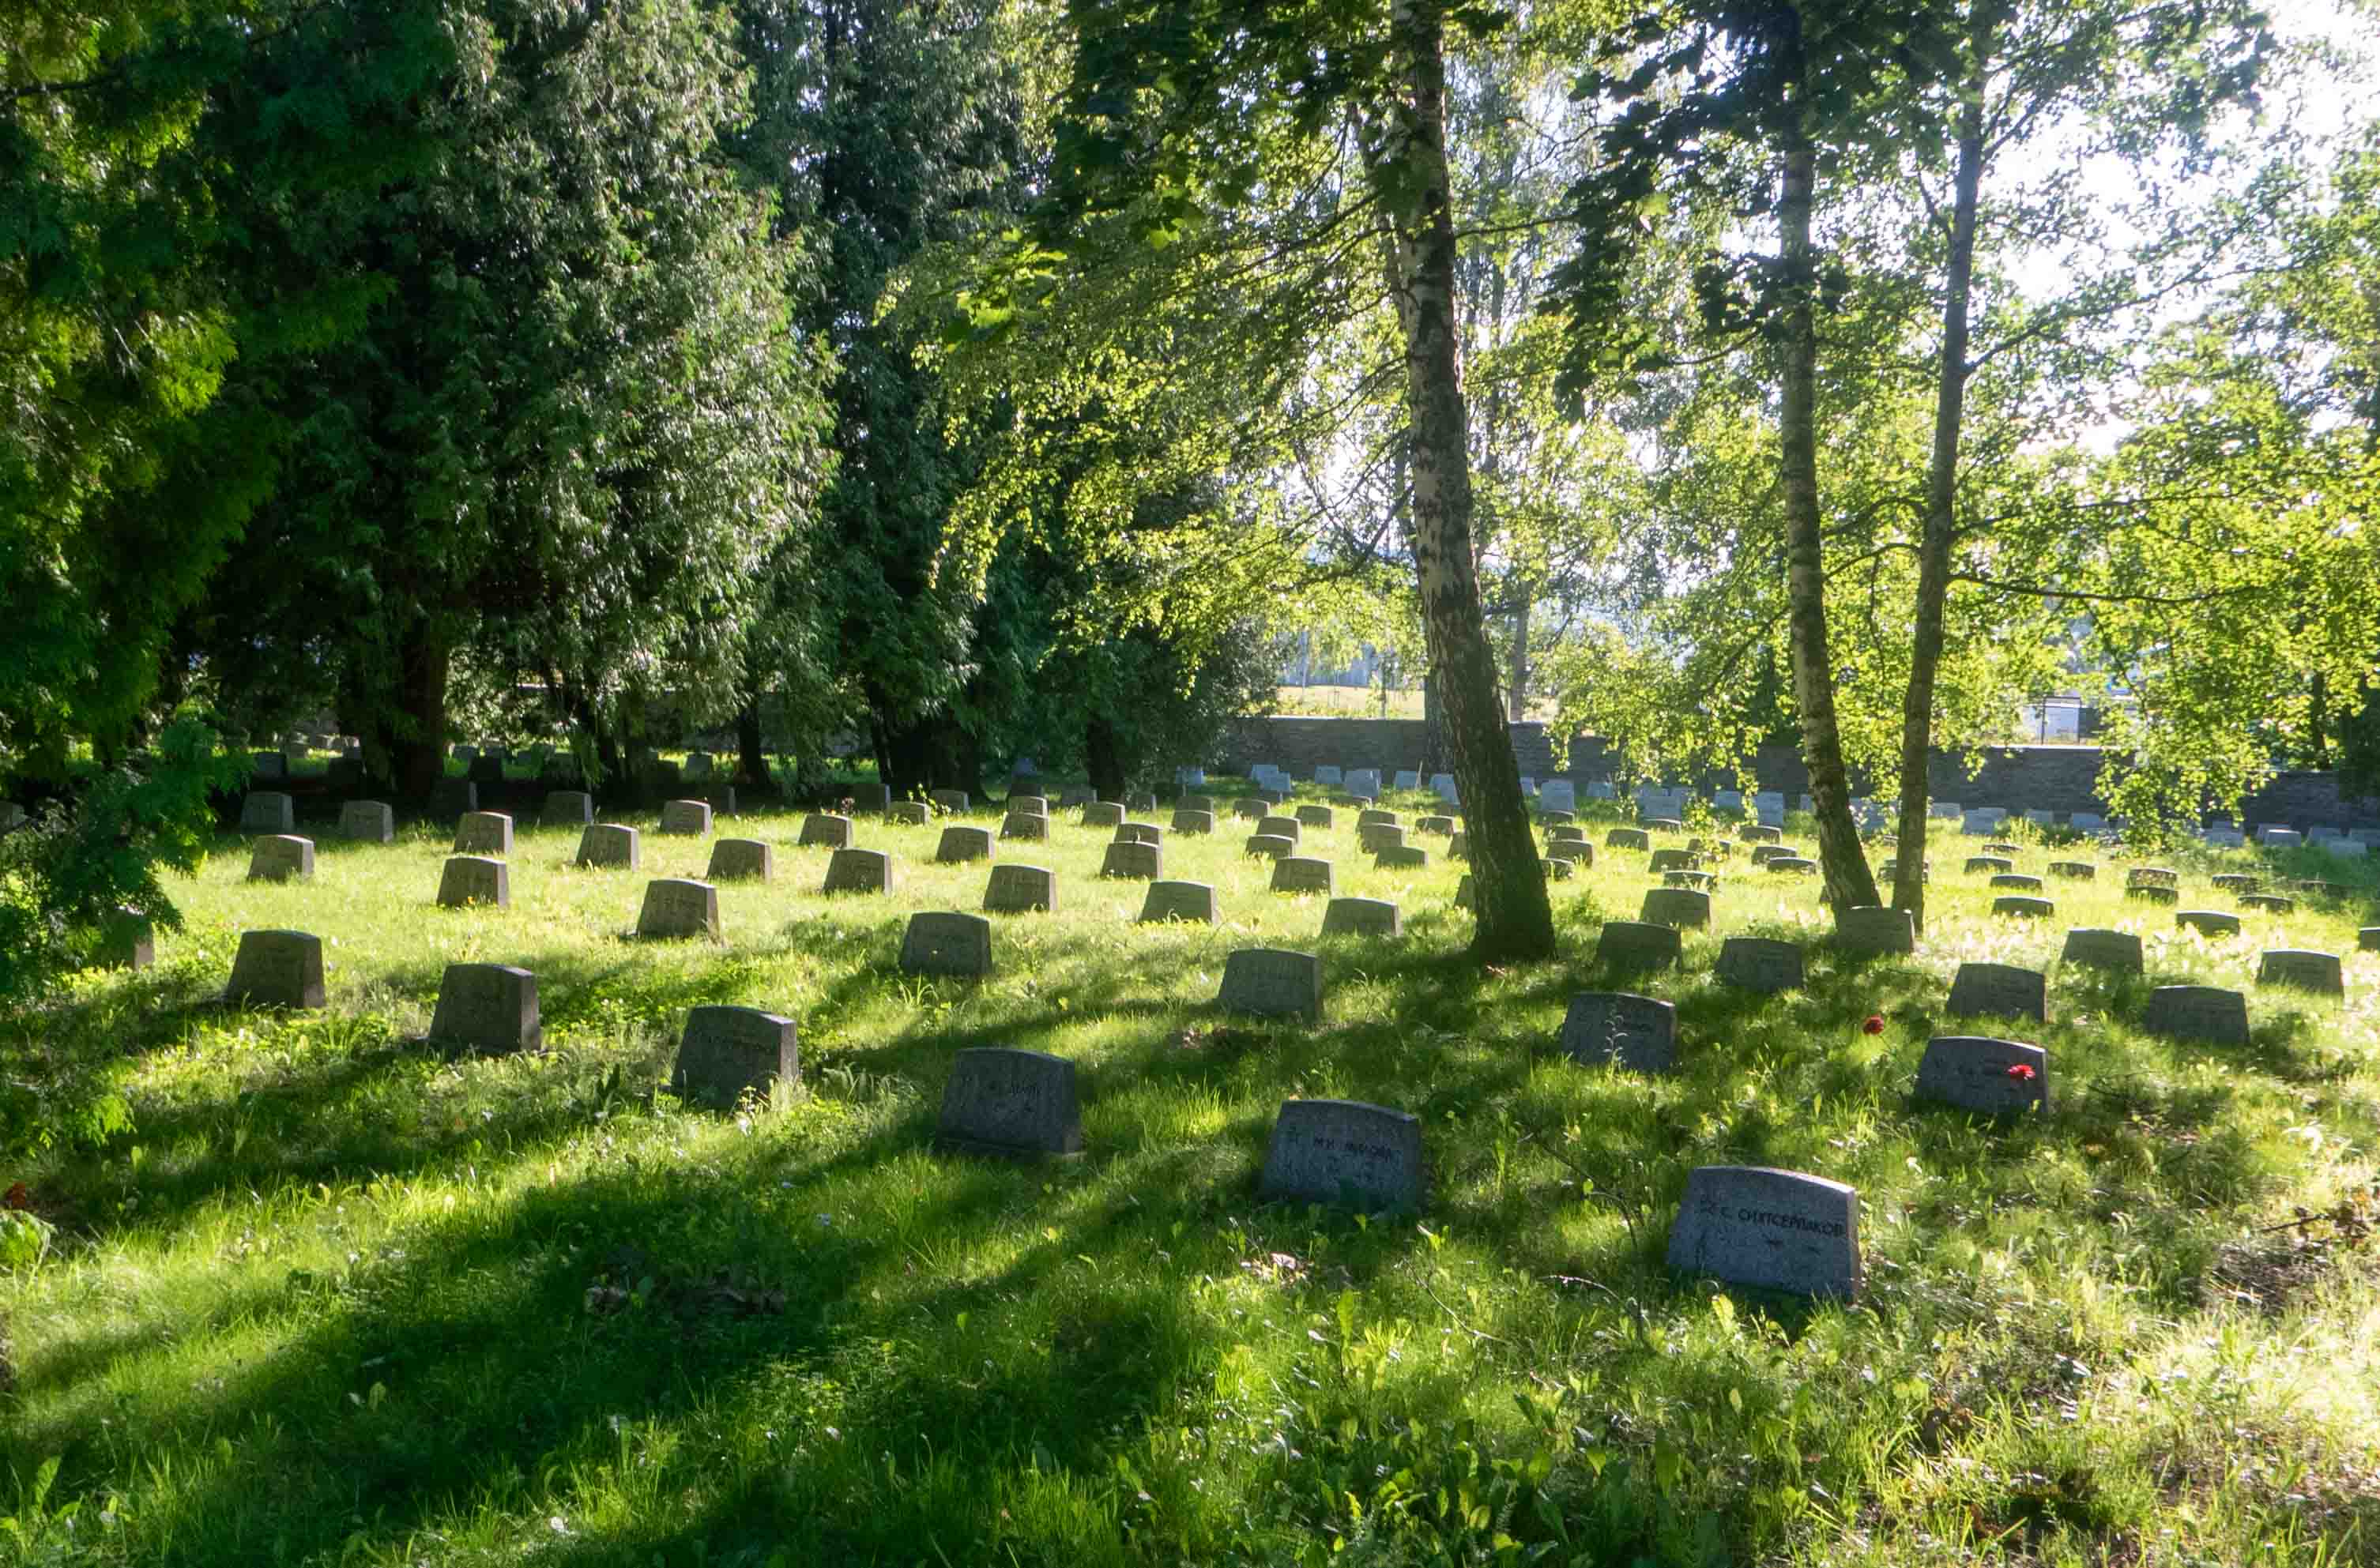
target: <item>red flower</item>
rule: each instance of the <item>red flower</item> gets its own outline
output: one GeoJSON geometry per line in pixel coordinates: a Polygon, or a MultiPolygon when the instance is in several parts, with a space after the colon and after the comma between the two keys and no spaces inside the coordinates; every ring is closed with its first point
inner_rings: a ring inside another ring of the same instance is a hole
{"type": "Polygon", "coordinates": [[[30,1209],[30,1193],[25,1182],[19,1181],[9,1188],[5,1196],[5,1207],[10,1210],[22,1211],[30,1209]]]}
{"type": "Polygon", "coordinates": [[[1865,1019],[1862,1027],[1866,1034],[1874,1035],[1882,1033],[1886,1026],[1885,1019],[1879,1015],[1870,1015],[1865,1019]]]}
{"type": "Polygon", "coordinates": [[[2029,1064],[2016,1063],[2011,1065],[2005,1070],[2010,1079],[2024,1082],[2030,1082],[2037,1077],[2036,1069],[2029,1064]]]}

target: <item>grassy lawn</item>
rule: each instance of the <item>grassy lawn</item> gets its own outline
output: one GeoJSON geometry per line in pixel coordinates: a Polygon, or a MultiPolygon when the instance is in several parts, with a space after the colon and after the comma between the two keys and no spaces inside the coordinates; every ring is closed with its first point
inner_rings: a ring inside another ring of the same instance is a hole
{"type": "MultiPolygon", "coordinates": [[[[1321,943],[1330,995],[1320,1027],[1220,1017],[1212,997],[1233,947],[1316,945],[1323,900],[1271,894],[1238,826],[1165,846],[1166,874],[1216,885],[1222,926],[1136,927],[1142,886],[1098,880],[1105,832],[1073,825],[1002,855],[1060,872],[1060,913],[996,917],[997,977],[984,983],[905,979],[894,959],[910,911],[979,907],[987,868],[928,864],[939,829],[863,824],[857,841],[900,860],[891,897],[820,897],[827,850],[794,849],[797,815],[722,818],[722,833],[774,841],[775,882],[722,886],[723,943],[627,943],[646,879],[703,873],[709,842],[646,836],[639,873],[574,870],[575,831],[519,830],[508,911],[434,908],[446,834],[414,828],[392,847],[343,845],[321,823],[311,885],[249,887],[237,840],[176,892],[190,919],[146,975],[92,977],[54,1011],[0,1024],[0,1071],[126,1111],[129,1123],[1,1169],[59,1229],[45,1260],[0,1277],[16,1384],[0,1401],[0,1563],[1035,1564],[1303,1562],[2308,1564],[2380,1560],[2380,1278],[2361,1243],[2380,1112],[2370,874],[2297,851],[2270,872],[2359,880],[2360,900],[2246,918],[2243,937],[2209,943],[2120,892],[2122,860],[2100,850],[2095,885],[2053,883],[2054,922],[1998,922],[1955,835],[1935,840],[1934,919],[1916,959],[1856,965],[1814,945],[1808,990],[1769,998],[1718,988],[1709,967],[1724,934],[1822,935],[1814,882],[1758,876],[1738,851],[1681,971],[1631,985],[1678,1003],[1682,1070],[1659,1080],[1572,1064],[1552,1047],[1568,996],[1603,983],[1591,958],[1600,920],[1635,916],[1645,860],[1623,851],[1555,889],[1564,958],[1484,977],[1465,964],[1455,862],[1375,872],[1346,813],[1318,842],[1346,893],[1400,900],[1406,935],[1321,943]],[[1690,1167],[1717,1162],[1783,1165],[1857,1185],[1868,1286],[1855,1306],[1814,1305],[1669,1274],[1663,1242],[1690,1167]],[[1961,957],[2048,969],[2054,1113],[2006,1126],[1911,1102],[1914,1068],[1941,1007],[1961,957]],[[1366,1099],[1419,1114],[1431,1170],[1424,1213],[1370,1218],[1257,1200],[1255,1179],[1280,1102],[1299,1095],[1366,1099]],[[1060,1053],[1079,1066],[1087,1156],[1042,1167],[936,1155],[927,1147],[952,1052],[988,1043],[1060,1053]],[[689,1111],[659,1092],[688,1006],[752,1003],[799,1019],[805,1087],[735,1116],[689,1111]],[[533,1057],[455,1060],[419,1046],[444,964],[516,962],[538,973],[548,1050],[533,1057]],[[241,929],[303,928],[326,939],[332,1006],[316,1016],[212,1010],[241,929]],[[2149,984],[2184,978],[2249,990],[2255,1038],[2244,1051],[2170,1043],[2136,1029],[2149,984]],[[2116,983],[2056,963],[2067,925],[2128,926],[2147,936],[2149,981],[2116,983]],[[2346,1005],[2252,985],[2257,951],[2288,945],[2348,954],[2346,1005]],[[2272,1228],[2344,1204],[2348,1223],[2272,1228]]],[[[2266,857],[2176,851],[2187,907],[2232,908],[2204,879],[2266,857]]]]}

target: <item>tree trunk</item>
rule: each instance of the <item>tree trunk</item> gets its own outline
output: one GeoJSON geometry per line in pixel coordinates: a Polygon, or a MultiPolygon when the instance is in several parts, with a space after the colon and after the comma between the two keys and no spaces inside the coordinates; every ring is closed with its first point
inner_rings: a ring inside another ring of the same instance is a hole
{"type": "Polygon", "coordinates": [[[934,788],[967,789],[971,796],[977,788],[962,761],[959,726],[946,715],[930,715],[905,725],[896,725],[880,718],[880,709],[876,727],[880,735],[880,774],[895,800],[908,798],[915,792],[934,788]]]}
{"type": "Polygon", "coordinates": [[[1126,769],[1114,726],[1104,714],[1093,714],[1087,721],[1086,730],[1086,767],[1091,788],[1099,801],[1123,802],[1126,791],[1126,769]]]}
{"type": "Polygon", "coordinates": [[[1512,611],[1508,712],[1510,722],[1520,723],[1526,719],[1527,684],[1531,671],[1529,644],[1532,606],[1526,592],[1516,587],[1517,596],[1512,611]]]}
{"type": "Polygon", "coordinates": [[[1954,211],[1948,259],[1936,420],[1920,549],[1911,667],[1904,704],[1897,855],[1893,903],[1909,911],[1921,930],[1925,920],[1925,861],[1930,796],[1931,718],[1944,635],[1944,621],[1956,520],[1956,479],[1967,380],[1973,252],[1985,147],[1983,120],[1995,17],[1991,5],[1978,5],[1974,15],[1973,54],[1960,118],[1954,211]]]}
{"type": "Polygon", "coordinates": [[[1836,910],[1878,901],[1850,810],[1848,783],[1833,700],[1833,681],[1824,597],[1823,551],[1815,457],[1815,404],[1816,368],[1814,252],[1811,236],[1816,157],[1806,132],[1797,126],[1785,136],[1780,199],[1780,260],[1790,296],[1781,323],[1780,412],[1781,476],[1787,533],[1789,610],[1793,678],[1806,766],[1817,825],[1825,901],[1836,910]]]}
{"type": "Polygon", "coordinates": [[[420,633],[407,640],[400,655],[396,705],[399,719],[389,738],[395,782],[402,797],[426,802],[446,773],[446,706],[451,652],[423,628],[420,633]]]}
{"type": "Polygon", "coordinates": [[[776,793],[774,778],[764,748],[760,707],[760,694],[756,691],[749,694],[735,719],[738,755],[737,782],[760,793],[776,793]]]}
{"type": "Polygon", "coordinates": [[[1494,656],[1485,633],[1472,537],[1473,503],[1465,413],[1454,333],[1454,240],[1445,144],[1445,65],[1441,0],[1394,0],[1390,33],[1402,90],[1390,106],[1389,136],[1374,171],[1397,228],[1388,270],[1406,348],[1412,474],[1410,530],[1445,742],[1460,795],[1471,860],[1476,922],[1472,954],[1482,962],[1548,958],[1556,946],[1543,872],[1518,786],[1517,767],[1500,705],[1494,656]]]}

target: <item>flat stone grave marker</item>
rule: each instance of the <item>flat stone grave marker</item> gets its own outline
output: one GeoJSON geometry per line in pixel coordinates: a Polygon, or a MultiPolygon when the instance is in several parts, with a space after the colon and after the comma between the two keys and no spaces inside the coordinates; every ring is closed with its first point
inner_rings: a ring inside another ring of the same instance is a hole
{"type": "Polygon", "coordinates": [[[800,1079],[796,1024],[790,1019],[750,1007],[705,1004],[689,1009],[673,1067],[670,1091],[688,1103],[721,1110],[733,1109],[747,1092],[766,1097],[776,1080],[796,1085],[800,1079]]]}
{"type": "Polygon", "coordinates": [[[542,1034],[535,975],[523,968],[490,963],[451,963],[444,970],[427,1040],[437,1043],[457,1045],[483,1054],[497,1055],[542,1049],[542,1034]]]}
{"type": "Polygon", "coordinates": [[[1913,917],[1910,911],[1890,906],[1859,905],[1837,911],[1835,929],[1836,943],[1846,951],[1859,956],[1891,956],[1913,954],[1915,947],[1913,917]]]}
{"type": "Polygon", "coordinates": [[[1318,892],[1328,896],[1334,892],[1334,879],[1331,861],[1318,857],[1285,855],[1276,858],[1269,885],[1271,890],[1294,893],[1318,892]]]}
{"type": "Polygon", "coordinates": [[[853,841],[854,823],[852,818],[836,814],[813,813],[806,815],[797,838],[797,848],[822,847],[833,849],[849,847],[853,841]]]}
{"type": "Polygon", "coordinates": [[[455,816],[480,809],[477,784],[469,779],[442,778],[433,785],[431,806],[433,814],[441,816],[455,816]]]}
{"type": "Polygon", "coordinates": [[[255,930],[242,933],[224,999],[230,1005],[314,1009],[327,1005],[321,938],[308,933],[284,930],[255,930]]]}
{"type": "Polygon", "coordinates": [[[928,791],[928,800],[943,812],[955,814],[966,813],[970,808],[970,798],[967,791],[950,789],[938,789],[928,791]]]}
{"type": "Polygon", "coordinates": [[[1456,819],[1451,816],[1439,814],[1420,816],[1415,824],[1415,830],[1424,834],[1441,836],[1451,836],[1456,829],[1456,819]]]}
{"type": "Polygon", "coordinates": [[[1627,993],[1597,991],[1575,995],[1570,1001],[1558,1040],[1561,1052],[1586,1066],[1615,1065],[1646,1074],[1666,1074],[1676,1066],[1675,1007],[1669,1002],[1627,993]]]}
{"type": "Polygon", "coordinates": [[[1682,820],[1669,816],[1658,816],[1645,819],[1643,824],[1645,830],[1676,834],[1684,832],[1684,826],[1682,820]]]}
{"type": "Polygon", "coordinates": [[[1824,1177],[1767,1167],[1713,1165],[1690,1171],[1686,1190],[1670,1236],[1667,1262],[1672,1272],[1714,1277],[1727,1283],[1816,1297],[1853,1299],[1861,1284],[1857,1189],[1824,1177]]]}
{"type": "Polygon", "coordinates": [[[453,850],[455,854],[507,855],[512,850],[514,822],[509,814],[491,812],[470,812],[463,814],[458,821],[453,850]]]}
{"type": "Polygon", "coordinates": [[[1175,810],[1172,816],[1171,825],[1174,833],[1192,836],[1211,834],[1215,828],[1215,816],[1209,810],[1175,810]]]}
{"type": "Polygon", "coordinates": [[[1802,875],[1815,875],[1818,870],[1817,863],[1814,861],[1796,856],[1779,856],[1770,858],[1766,863],[1765,870],[1773,874],[1802,875]]]}
{"type": "Polygon", "coordinates": [[[658,831],[667,836],[701,836],[709,834],[712,827],[712,807],[706,801],[678,800],[666,802],[662,810],[658,831]]]}
{"type": "Polygon", "coordinates": [[[2094,863],[2066,861],[2051,862],[2046,869],[2050,875],[2071,880],[2095,880],[2096,868],[2094,863]]]}
{"type": "Polygon", "coordinates": [[[1262,1016],[1300,1016],[1318,1022],[1323,1009],[1324,989],[1319,955],[1276,948],[1253,947],[1235,950],[1228,955],[1218,999],[1220,1007],[1228,1011],[1262,1016]]]}
{"type": "Polygon", "coordinates": [[[1030,814],[1046,818],[1050,813],[1050,802],[1046,797],[1033,794],[1010,794],[1003,802],[1007,815],[1030,814]]]}
{"type": "Polygon", "coordinates": [[[1607,921],[1601,928],[1596,954],[1597,962],[1619,972],[1645,972],[1672,967],[1680,961],[1682,950],[1680,932],[1673,926],[1640,922],[1607,921]]]}
{"type": "Polygon", "coordinates": [[[902,801],[891,804],[884,813],[887,822],[903,826],[924,826],[930,821],[931,810],[927,802],[913,801],[902,801]]]}
{"type": "Polygon", "coordinates": [[[1093,801],[1084,806],[1079,825],[1086,827],[1113,827],[1121,825],[1124,819],[1124,809],[1121,802],[1093,801]]]}
{"type": "Polygon", "coordinates": [[[1014,863],[994,864],[986,886],[983,909],[994,913],[1054,912],[1058,910],[1058,885],[1055,872],[1047,868],[1014,863]]]}
{"type": "Polygon", "coordinates": [[[1412,870],[1425,868],[1428,862],[1427,850],[1416,846],[1391,846],[1383,849],[1375,858],[1376,868],[1383,870],[1412,870]]]}
{"type": "Polygon", "coordinates": [[[1995,855],[1970,856],[1965,862],[1964,870],[1970,874],[1988,874],[1995,875],[2012,872],[2012,862],[2005,857],[1995,855]]]}
{"type": "Polygon", "coordinates": [[[2252,893],[2240,896],[2238,901],[2241,908],[2279,914],[2294,913],[2296,908],[2295,899],[2288,896],[2267,893],[2252,893]]]}
{"type": "Polygon", "coordinates": [[[338,826],[341,838],[352,840],[385,844],[394,842],[394,814],[390,805],[379,802],[359,801],[346,802],[342,807],[338,826]]]}
{"type": "Polygon", "coordinates": [[[1952,1016],[2004,1016],[2027,1018],[2037,1023],[2046,1023],[2046,977],[2039,971],[1997,963],[1962,961],[1954,976],[1946,1009],[1952,1016]]]}
{"type": "Polygon", "coordinates": [[[2144,1013],[2143,1026],[2148,1031],[2170,1037],[2218,1044],[2244,1046],[2249,1043],[2249,1022],[2245,996],[2238,991],[2197,985],[2161,986],[2153,991],[2144,1013]]]}
{"type": "Polygon", "coordinates": [[[436,899],[438,906],[449,908],[479,907],[509,908],[508,867],[504,862],[491,857],[458,855],[444,861],[436,899]]]}
{"type": "Polygon", "coordinates": [[[1100,874],[1104,877],[1147,880],[1162,878],[1162,849],[1159,845],[1137,842],[1110,843],[1105,849],[1100,874]]]}
{"type": "Polygon", "coordinates": [[[1326,908],[1320,932],[1323,936],[1341,935],[1397,936],[1402,935],[1401,911],[1394,901],[1348,897],[1333,897],[1326,908]]]}
{"type": "Polygon", "coordinates": [[[1244,856],[1259,856],[1275,859],[1294,853],[1298,846],[1294,841],[1276,835],[1255,834],[1250,836],[1244,841],[1244,856]]]}
{"type": "Polygon", "coordinates": [[[1653,850],[1648,862],[1648,871],[1656,873],[1676,870],[1698,869],[1701,863],[1699,856],[1687,850],[1670,848],[1653,850]]]}
{"type": "Polygon", "coordinates": [[[2175,887],[2154,884],[2129,885],[2124,891],[2127,899],[2170,906],[2179,902],[2179,890],[2175,887]]]}
{"type": "Polygon", "coordinates": [[[1670,871],[1663,874],[1663,887],[1668,887],[1698,889],[1706,893],[1717,890],[1719,879],[1716,874],[1703,871],[1670,871]]]}
{"type": "Polygon", "coordinates": [[[657,878],[648,883],[637,926],[637,936],[647,939],[674,939],[699,936],[716,938],[721,934],[717,890],[708,883],[678,878],[657,878]]]}
{"type": "Polygon", "coordinates": [[[1782,842],[1781,829],[1775,826],[1756,825],[1748,825],[1739,830],[1739,838],[1742,841],[1755,845],[1777,845],[1782,842]]]}
{"type": "Polygon", "coordinates": [[[2126,887],[2149,886],[2173,887],[2179,885],[2179,874],[2170,868],[2157,867],[2136,867],[2127,872],[2126,887]]]}
{"type": "Polygon", "coordinates": [[[1302,835],[1302,826],[1294,817],[1277,814],[1269,814],[1259,820],[1254,831],[1257,835],[1286,838],[1293,843],[1300,841],[1302,835]]]}
{"type": "Polygon", "coordinates": [[[1212,925],[1219,918],[1215,890],[1211,884],[1183,880],[1159,880],[1149,883],[1138,918],[1138,923],[1148,923],[1181,921],[1212,925]]]}
{"type": "Polygon", "coordinates": [[[314,844],[310,839],[292,835],[281,834],[260,837],[252,842],[248,881],[271,881],[310,880],[314,874],[314,844]]]}
{"type": "Polygon", "coordinates": [[[848,786],[848,797],[852,812],[880,814],[888,809],[892,803],[889,786],[880,782],[856,782],[848,786]]]}
{"type": "Polygon", "coordinates": [[[999,836],[1002,840],[1044,840],[1048,838],[1049,819],[1046,815],[1026,813],[1013,813],[1004,818],[999,836]]]}
{"type": "Polygon", "coordinates": [[[1363,829],[1375,826],[1400,826],[1402,821],[1399,813],[1383,809],[1366,808],[1359,812],[1356,825],[1360,833],[1363,829]]]}
{"type": "Polygon", "coordinates": [[[2175,920],[2176,929],[2192,929],[2209,936],[2237,935],[2242,931],[2242,923],[2236,914],[2221,911],[2200,910],[2177,911],[2175,920]]]}
{"type": "Polygon", "coordinates": [[[1985,1116],[2004,1116],[2037,1110],[2046,1113],[2051,1104],[2046,1050],[2035,1044],[1984,1036],[1950,1035],[1932,1038],[1920,1062],[1915,1087],[1915,1096],[1985,1116]]]}
{"type": "Polygon", "coordinates": [[[991,923],[981,915],[957,911],[921,911],[912,915],[906,926],[898,962],[904,973],[935,976],[980,977],[992,972],[991,923]]]}
{"type": "Polygon", "coordinates": [[[843,892],[890,893],[894,882],[893,861],[888,851],[854,848],[835,850],[831,855],[821,891],[824,895],[843,892]]]}
{"type": "Polygon", "coordinates": [[[2328,995],[2343,995],[2342,962],[2340,956],[2309,949],[2266,949],[2261,956],[2256,983],[2289,986],[2328,995]]]}
{"type": "Polygon", "coordinates": [[[1555,826],[1572,826],[1575,824],[1575,813],[1565,810],[1544,811],[1539,814],[1539,823],[1549,829],[1555,826]]]}
{"type": "Polygon", "coordinates": [[[294,832],[294,802],[292,797],[285,793],[273,791],[256,791],[244,797],[239,827],[243,832],[286,835],[294,832]]]}
{"type": "Polygon", "coordinates": [[[1805,982],[1804,954],[1799,945],[1786,940],[1743,936],[1727,937],[1713,971],[1719,981],[1735,987],[1770,994],[1803,987],[1805,982]]]}
{"type": "Polygon", "coordinates": [[[994,851],[994,840],[990,829],[975,826],[952,826],[942,829],[935,857],[936,863],[955,864],[992,859],[994,851]]]}
{"type": "Polygon", "coordinates": [[[2111,970],[2138,975],[2143,971],[2143,947],[2138,934],[2102,928],[2072,928],[2067,932],[2060,958],[2063,963],[2111,970]]]}
{"type": "Polygon", "coordinates": [[[2362,927],[2359,931],[2359,951],[2380,951],[2380,926],[2362,927]]]}
{"type": "Polygon", "coordinates": [[[1591,867],[1594,863],[1594,848],[1584,840],[1559,840],[1548,845],[1544,858],[1557,862],[1576,862],[1591,867]]]}
{"type": "Polygon", "coordinates": [[[1003,1047],[974,1047],[955,1054],[941,1106],[935,1140],[938,1151],[1027,1159],[1073,1158],[1084,1151],[1075,1063],[1046,1053],[1003,1047]]]}
{"type": "Polygon", "coordinates": [[[1362,1212],[1419,1210],[1423,1192],[1423,1156],[1420,1121],[1413,1115],[1362,1102],[1318,1099],[1285,1101],[1281,1105],[1269,1144],[1261,1183],[1263,1197],[1344,1206],[1362,1212]]]}
{"type": "MultiPolygon", "coordinates": [[[[1545,833],[1546,842],[1587,842],[1587,834],[1583,826],[1573,824],[1560,824],[1548,826],[1545,833]]],[[[1615,830],[1632,832],[1636,830],[1615,830]]]]}
{"type": "Polygon", "coordinates": [[[1991,910],[1993,915],[2018,918],[2048,918],[2056,913],[2055,902],[2049,899],[2022,895],[2004,895],[1994,899],[1991,910]]]}
{"type": "Polygon", "coordinates": [[[1704,928],[1710,923],[1710,899],[1708,893],[1696,889],[1664,887],[1647,890],[1643,899],[1640,912],[1641,922],[1681,927],[1704,928]]]}
{"type": "Polygon", "coordinates": [[[773,874],[773,851],[770,843],[757,839],[723,838],[714,842],[705,879],[712,882],[747,880],[771,881],[773,874]]]}
{"type": "Polygon", "coordinates": [[[2039,893],[2044,889],[2045,884],[2042,878],[2024,874],[2004,873],[1992,877],[1988,886],[1994,888],[2014,891],[2039,893]]]}

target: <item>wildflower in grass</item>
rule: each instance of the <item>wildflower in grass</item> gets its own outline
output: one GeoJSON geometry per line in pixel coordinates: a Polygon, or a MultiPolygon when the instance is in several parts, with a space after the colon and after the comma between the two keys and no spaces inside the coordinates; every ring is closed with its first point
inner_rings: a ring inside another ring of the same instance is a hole
{"type": "Polygon", "coordinates": [[[2016,1063],[2010,1065],[2006,1070],[2008,1077],[2021,1082],[2030,1082],[2037,1077],[2036,1069],[2029,1064],[2016,1063]]]}
{"type": "Polygon", "coordinates": [[[1864,1033],[1871,1035],[1881,1034],[1884,1031],[1887,1024],[1881,1015],[1869,1015],[1864,1020],[1862,1027],[1864,1033]]]}

